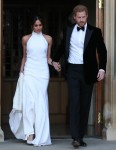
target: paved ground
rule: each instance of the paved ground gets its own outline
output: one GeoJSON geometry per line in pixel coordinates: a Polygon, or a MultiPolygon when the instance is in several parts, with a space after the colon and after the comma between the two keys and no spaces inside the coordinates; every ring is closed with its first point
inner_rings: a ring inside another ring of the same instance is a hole
{"type": "MultiPolygon", "coordinates": [[[[70,139],[52,139],[52,145],[48,146],[36,147],[28,145],[24,142],[17,140],[13,139],[9,140],[11,139],[7,140],[3,141],[5,142],[0,143],[0,150],[74,150],[74,149],[71,144],[72,140],[70,139]]],[[[85,138],[85,142],[87,142],[88,146],[84,148],[82,147],[78,148],[81,150],[116,150],[116,141],[107,141],[102,139],[92,138],[85,138]]]]}

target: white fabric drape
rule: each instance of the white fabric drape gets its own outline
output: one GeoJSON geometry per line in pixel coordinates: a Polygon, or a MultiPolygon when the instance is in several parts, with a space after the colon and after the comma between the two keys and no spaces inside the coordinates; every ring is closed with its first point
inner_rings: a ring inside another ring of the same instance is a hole
{"type": "Polygon", "coordinates": [[[24,140],[25,137],[24,132],[23,124],[22,119],[22,106],[23,100],[22,102],[23,92],[23,73],[20,73],[20,75],[17,82],[16,89],[13,100],[13,107],[9,115],[9,123],[11,130],[17,139],[20,137],[21,138],[24,140]]]}

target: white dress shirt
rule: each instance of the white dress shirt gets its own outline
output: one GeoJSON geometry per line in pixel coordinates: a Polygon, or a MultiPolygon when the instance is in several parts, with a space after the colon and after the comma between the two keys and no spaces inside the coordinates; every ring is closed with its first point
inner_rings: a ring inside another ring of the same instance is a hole
{"type": "Polygon", "coordinates": [[[68,62],[74,64],[83,64],[83,58],[84,44],[86,30],[87,26],[87,22],[84,27],[85,27],[84,31],[82,30],[77,31],[77,24],[75,25],[73,30],[72,33],[70,41],[69,55],[68,62]]]}

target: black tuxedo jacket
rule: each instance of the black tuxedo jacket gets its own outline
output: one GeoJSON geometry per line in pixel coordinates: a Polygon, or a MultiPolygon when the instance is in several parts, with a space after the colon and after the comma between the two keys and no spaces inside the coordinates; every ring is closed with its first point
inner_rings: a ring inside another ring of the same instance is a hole
{"type": "MultiPolygon", "coordinates": [[[[85,36],[84,47],[83,59],[84,61],[84,71],[85,79],[87,83],[93,83],[97,81],[97,74],[99,69],[104,69],[102,70],[106,71],[107,53],[106,47],[104,43],[103,37],[100,29],[96,27],[90,26],[92,25],[87,24],[87,28],[85,36]]],[[[69,57],[69,52],[70,40],[73,29],[75,25],[75,24],[72,25],[67,27],[66,36],[64,36],[64,41],[63,43],[65,43],[65,60],[67,64],[68,55],[69,57]]],[[[64,53],[63,46],[63,44],[62,45],[53,58],[54,61],[58,61],[63,53],[64,53]]]]}

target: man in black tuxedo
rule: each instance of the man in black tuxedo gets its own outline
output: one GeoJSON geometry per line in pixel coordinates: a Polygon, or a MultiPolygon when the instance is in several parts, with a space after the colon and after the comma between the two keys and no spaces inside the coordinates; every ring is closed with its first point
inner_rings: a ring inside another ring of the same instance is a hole
{"type": "MultiPolygon", "coordinates": [[[[101,29],[92,26],[87,23],[88,14],[88,10],[86,6],[82,5],[78,5],[74,7],[73,12],[73,17],[75,22],[76,23],[67,27],[66,36],[66,61],[67,67],[66,72],[68,87],[70,103],[70,125],[71,135],[73,140],[72,144],[76,149],[80,146],[87,146],[87,145],[83,140],[87,126],[91,100],[92,92],[94,83],[100,81],[104,79],[106,69],[107,53],[106,47],[102,36],[101,29]]],[[[58,70],[57,63],[64,51],[60,50],[57,55],[53,58],[53,66],[58,70]]]]}

